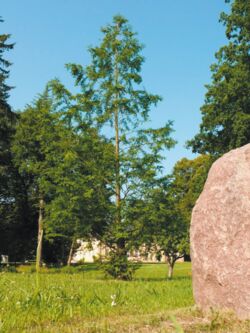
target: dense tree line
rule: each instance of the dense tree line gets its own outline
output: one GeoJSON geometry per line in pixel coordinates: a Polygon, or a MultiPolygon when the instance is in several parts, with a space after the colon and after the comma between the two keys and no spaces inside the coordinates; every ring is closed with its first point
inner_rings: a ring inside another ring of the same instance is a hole
{"type": "Polygon", "coordinates": [[[249,57],[249,4],[242,0],[234,0],[231,14],[222,14],[221,19],[225,26],[229,44],[221,48],[216,55],[218,63],[212,66],[212,83],[207,88],[205,103],[201,110],[203,116],[200,131],[188,144],[194,151],[203,154],[192,160],[182,159],[177,162],[171,175],[164,175],[165,152],[176,144],[172,137],[173,125],[170,121],[160,128],[147,128],[151,107],[161,101],[161,96],[149,93],[143,86],[141,72],[144,59],[141,54],[142,46],[125,18],[121,16],[115,16],[112,23],[102,29],[103,37],[99,46],[89,48],[90,65],[66,64],[67,68],[75,80],[78,91],[74,94],[58,80],[51,80],[41,94],[20,113],[14,112],[8,104],[10,88],[7,83],[10,63],[5,59],[5,52],[13,49],[14,44],[8,42],[10,35],[0,35],[0,238],[0,254],[8,254],[11,261],[36,260],[37,271],[43,262],[70,264],[77,239],[90,240],[96,238],[108,246],[110,251],[103,266],[111,276],[121,279],[131,279],[135,266],[128,261],[128,253],[143,246],[145,253],[152,251],[165,255],[171,278],[176,260],[189,254],[189,227],[192,209],[202,189],[212,162],[224,152],[249,142],[250,61],[249,57]]]}

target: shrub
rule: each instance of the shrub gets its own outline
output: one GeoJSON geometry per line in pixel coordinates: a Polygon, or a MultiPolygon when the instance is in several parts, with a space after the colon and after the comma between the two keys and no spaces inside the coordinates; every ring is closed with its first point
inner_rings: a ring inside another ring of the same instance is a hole
{"type": "Polygon", "coordinates": [[[128,259],[127,255],[120,255],[116,252],[114,251],[110,251],[106,261],[101,263],[100,266],[105,272],[107,276],[108,275],[114,278],[121,280],[132,280],[133,275],[136,269],[138,269],[140,265],[139,263],[133,263],[128,261],[128,259]]]}

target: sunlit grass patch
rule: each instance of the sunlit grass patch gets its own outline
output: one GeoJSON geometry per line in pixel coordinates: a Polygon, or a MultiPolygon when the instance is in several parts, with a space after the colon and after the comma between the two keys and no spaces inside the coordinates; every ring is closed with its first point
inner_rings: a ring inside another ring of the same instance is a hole
{"type": "Polygon", "coordinates": [[[81,267],[44,270],[37,281],[36,273],[21,273],[1,273],[0,278],[0,332],[82,332],[92,333],[97,332],[111,332],[128,333],[139,332],[145,333],[162,332],[178,332],[178,327],[183,327],[185,333],[218,331],[215,331],[229,326],[231,330],[224,332],[244,332],[248,333],[250,329],[247,322],[243,324],[229,321],[227,316],[219,316],[215,318],[214,313],[207,317],[197,310],[193,310],[193,302],[190,272],[191,268],[189,263],[178,263],[176,267],[174,279],[170,280],[166,279],[167,267],[163,264],[143,264],[136,273],[134,280],[129,282],[107,279],[104,274],[96,265],[86,264],[81,267]],[[233,331],[236,326],[243,327],[241,331],[233,331]],[[244,331],[247,326],[249,330],[244,331]]]}
{"type": "Polygon", "coordinates": [[[0,314],[2,329],[7,332],[19,328],[31,329],[33,327],[39,328],[47,323],[59,323],[78,318],[90,322],[96,319],[128,315],[139,315],[193,305],[190,275],[189,277],[190,264],[179,264],[176,268],[176,277],[170,281],[166,279],[167,270],[166,265],[161,264],[143,265],[136,274],[134,281],[128,282],[106,279],[102,271],[98,269],[96,265],[87,264],[82,267],[45,270],[39,277],[39,282],[35,273],[2,273],[0,281],[0,314]]]}

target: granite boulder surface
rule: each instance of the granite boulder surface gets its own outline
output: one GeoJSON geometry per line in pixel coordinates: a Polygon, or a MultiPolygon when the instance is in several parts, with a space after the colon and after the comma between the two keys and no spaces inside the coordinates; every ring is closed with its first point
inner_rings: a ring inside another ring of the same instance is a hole
{"type": "Polygon", "coordinates": [[[250,143],[240,148],[235,149],[227,153],[217,160],[212,166],[209,172],[203,191],[197,201],[192,213],[192,217],[190,233],[192,268],[194,297],[197,305],[206,311],[209,307],[220,309],[231,309],[235,311],[239,318],[243,319],[250,318],[250,143]]]}

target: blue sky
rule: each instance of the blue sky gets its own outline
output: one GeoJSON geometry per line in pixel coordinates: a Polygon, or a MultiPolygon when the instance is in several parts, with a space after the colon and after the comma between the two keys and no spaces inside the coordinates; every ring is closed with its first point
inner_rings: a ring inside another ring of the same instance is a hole
{"type": "Polygon", "coordinates": [[[57,77],[70,86],[73,82],[64,67],[65,63],[72,62],[88,64],[89,60],[87,49],[91,45],[97,45],[101,37],[100,28],[110,22],[115,14],[122,14],[128,19],[134,30],[138,32],[138,38],[145,46],[143,53],[146,59],[142,72],[145,87],[148,91],[162,95],[163,101],[151,112],[152,126],[160,126],[168,120],[174,120],[174,137],[178,142],[174,149],[166,153],[165,169],[169,172],[176,161],[183,157],[193,158],[191,151],[184,149],[184,143],[195,135],[198,131],[201,118],[199,108],[203,104],[205,91],[204,85],[210,82],[210,66],[214,61],[214,53],[226,42],[224,27],[218,22],[220,11],[228,11],[228,5],[222,0],[66,0],[1,0],[1,15],[5,21],[0,27],[0,33],[10,33],[16,45],[14,50],[5,55],[13,62],[9,83],[15,86],[13,90],[9,101],[14,109],[21,109],[43,90],[46,83],[51,79],[57,77]]]}

